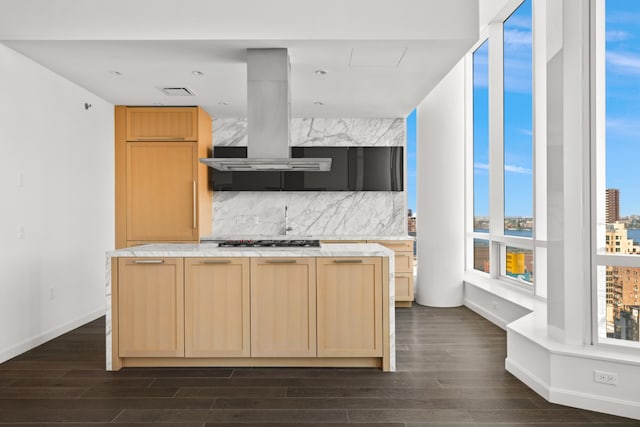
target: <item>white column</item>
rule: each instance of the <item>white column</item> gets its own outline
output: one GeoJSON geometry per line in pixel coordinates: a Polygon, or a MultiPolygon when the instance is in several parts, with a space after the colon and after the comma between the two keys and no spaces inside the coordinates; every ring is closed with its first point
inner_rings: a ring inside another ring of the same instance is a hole
{"type": "Polygon", "coordinates": [[[547,198],[548,266],[548,334],[562,343],[581,345],[589,335],[588,318],[590,302],[590,212],[589,208],[590,158],[590,118],[589,95],[590,86],[589,63],[589,2],[547,0],[547,169],[547,198]]]}
{"type": "Polygon", "coordinates": [[[418,273],[416,287],[416,301],[422,305],[441,307],[459,306],[463,304],[463,287],[465,239],[464,230],[464,189],[465,175],[464,171],[465,123],[465,61],[463,58],[417,108],[417,211],[418,233],[417,243],[418,259],[418,273]]]}

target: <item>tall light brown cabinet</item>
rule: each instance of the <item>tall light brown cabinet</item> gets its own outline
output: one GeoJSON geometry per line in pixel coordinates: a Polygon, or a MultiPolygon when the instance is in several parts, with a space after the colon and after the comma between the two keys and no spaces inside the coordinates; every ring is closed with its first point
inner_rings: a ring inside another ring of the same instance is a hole
{"type": "Polygon", "coordinates": [[[210,235],[211,229],[212,193],[209,188],[207,166],[199,162],[199,158],[209,157],[212,144],[211,119],[205,111],[198,107],[137,107],[115,106],[116,201],[116,249],[154,242],[198,242],[201,236],[210,235]]]}

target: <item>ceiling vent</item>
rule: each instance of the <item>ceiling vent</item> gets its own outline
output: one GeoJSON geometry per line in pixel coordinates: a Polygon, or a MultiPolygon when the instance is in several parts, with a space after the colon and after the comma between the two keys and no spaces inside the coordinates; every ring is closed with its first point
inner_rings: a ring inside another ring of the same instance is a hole
{"type": "Polygon", "coordinates": [[[164,88],[160,88],[161,92],[162,92],[167,96],[195,96],[195,94],[191,89],[184,87],[162,87],[164,88]]]}

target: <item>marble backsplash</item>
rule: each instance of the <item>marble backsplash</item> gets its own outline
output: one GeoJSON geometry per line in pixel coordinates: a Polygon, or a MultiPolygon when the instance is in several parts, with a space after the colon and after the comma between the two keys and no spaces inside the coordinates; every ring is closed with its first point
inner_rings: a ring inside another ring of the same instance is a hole
{"type": "MultiPolygon", "coordinates": [[[[355,119],[305,118],[292,118],[290,130],[290,146],[405,146],[405,122],[404,118],[378,119],[355,119]]],[[[213,145],[218,146],[247,146],[247,120],[243,118],[214,118],[212,122],[213,132],[213,145]]]]}
{"type": "MultiPolygon", "coordinates": [[[[406,206],[406,192],[235,192],[225,191],[213,193],[213,236],[244,236],[251,235],[267,237],[283,234],[284,228],[284,206],[288,207],[289,224],[292,229],[288,234],[295,235],[329,236],[356,235],[396,236],[407,234],[406,206]]],[[[291,146],[405,146],[405,122],[404,118],[378,119],[351,119],[301,118],[291,120],[291,146]]],[[[213,119],[213,146],[247,146],[246,119],[213,119]]]]}
{"type": "Polygon", "coordinates": [[[284,234],[284,207],[288,206],[289,235],[304,236],[377,235],[381,236],[402,235],[407,234],[406,226],[407,222],[405,208],[406,204],[404,192],[218,192],[214,194],[213,236],[253,235],[266,236],[284,234]]]}

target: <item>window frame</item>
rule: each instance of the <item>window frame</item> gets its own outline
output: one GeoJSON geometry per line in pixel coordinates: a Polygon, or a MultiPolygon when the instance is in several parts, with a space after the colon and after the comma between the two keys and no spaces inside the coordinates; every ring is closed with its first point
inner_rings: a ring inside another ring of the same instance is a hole
{"type": "MultiPolygon", "coordinates": [[[[637,356],[640,351],[640,342],[606,337],[606,319],[607,299],[606,286],[607,266],[640,268],[640,255],[606,253],[607,238],[606,231],[606,104],[607,97],[606,84],[606,1],[590,0],[590,44],[589,49],[591,66],[590,121],[591,145],[590,149],[591,177],[590,187],[591,239],[591,288],[591,343],[598,347],[637,356]],[[600,336],[603,327],[605,336],[600,336]]],[[[616,251],[619,251],[619,240],[616,235],[616,251]]]]}
{"type": "Polygon", "coordinates": [[[508,11],[491,23],[482,31],[479,39],[466,56],[466,114],[466,172],[466,271],[491,279],[542,299],[546,299],[546,278],[543,274],[546,270],[546,197],[540,191],[546,191],[546,150],[545,141],[538,137],[540,128],[546,129],[537,118],[545,117],[543,106],[547,99],[535,91],[536,85],[542,83],[536,79],[536,63],[542,55],[536,55],[535,42],[536,38],[534,1],[532,5],[532,76],[532,155],[533,232],[531,238],[504,234],[504,56],[504,23],[526,0],[521,0],[508,11]],[[486,42],[488,43],[489,83],[489,232],[474,232],[474,170],[473,81],[473,55],[486,42]],[[506,275],[506,255],[507,247],[532,251],[534,259],[533,283],[525,282],[506,275]],[[474,239],[489,240],[490,273],[487,273],[474,269],[474,239]]]}

